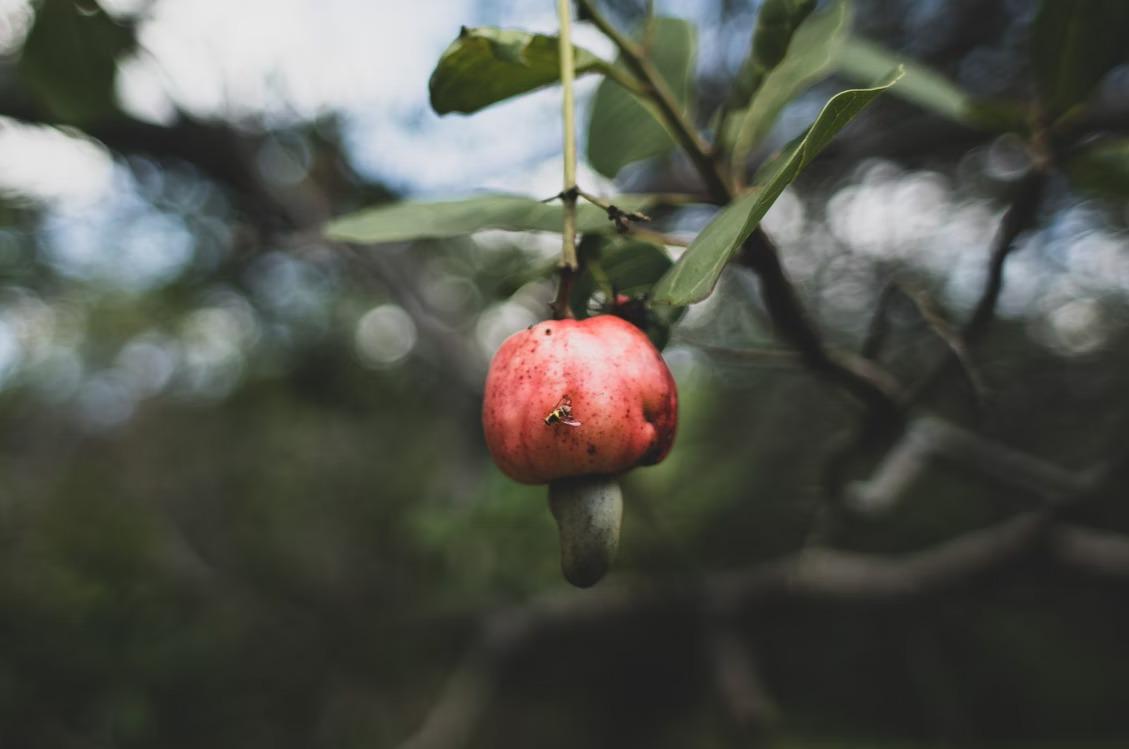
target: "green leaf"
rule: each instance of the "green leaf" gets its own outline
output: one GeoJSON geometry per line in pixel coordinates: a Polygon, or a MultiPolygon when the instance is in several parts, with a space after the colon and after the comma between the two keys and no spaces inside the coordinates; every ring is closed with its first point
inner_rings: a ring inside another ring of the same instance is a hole
{"type": "MultiPolygon", "coordinates": [[[[675,142],[654,110],[609,77],[600,83],[593,101],[587,140],[587,157],[592,167],[605,176],[614,177],[625,164],[644,159],[666,155],[673,150],[675,142]]],[[[692,23],[676,18],[657,17],[652,20],[649,55],[657,70],[669,86],[675,98],[685,111],[689,111],[691,87],[696,57],[696,30],[692,23]]]]}
{"type": "Polygon", "coordinates": [[[734,173],[742,173],[749,154],[768,134],[783,108],[801,92],[833,71],[838,52],[848,33],[851,13],[849,2],[840,0],[822,12],[808,17],[795,32],[784,59],[767,75],[748,107],[734,112],[728,119],[730,125],[721,136],[724,144],[731,153],[734,173]]]}
{"type": "Polygon", "coordinates": [[[745,108],[763,82],[765,75],[782,61],[790,46],[795,32],[815,7],[815,0],[765,0],[761,5],[749,55],[744,62],[735,82],[728,104],[730,109],[745,108]]]}
{"type": "Polygon", "coordinates": [[[676,305],[687,304],[705,299],[712,291],[725,265],[755,229],[767,211],[783,191],[849,121],[900,78],[901,70],[894,75],[880,85],[871,88],[846,90],[831,98],[804,135],[792,144],[781,157],[762,170],[755,188],[722,210],[699,234],[686,251],[654,288],[654,301],[676,305]]]}
{"type": "Polygon", "coordinates": [[[989,102],[975,98],[942,75],[918,63],[859,37],[852,37],[845,40],[838,59],[839,73],[860,83],[869,84],[901,66],[905,71],[905,76],[893,90],[892,94],[929,111],[973,128],[991,130],[1016,130],[1025,128],[1025,118],[1022,110],[1009,102],[989,102]]]}
{"type": "Polygon", "coordinates": [[[133,28],[112,18],[96,5],[87,9],[67,0],[48,0],[37,5],[34,23],[24,43],[18,64],[19,74],[35,97],[57,121],[78,125],[116,114],[115,82],[118,59],[136,48],[133,28]]]}
{"type": "Polygon", "coordinates": [[[754,63],[766,69],[772,69],[782,61],[789,48],[793,34],[815,7],[815,0],[765,0],[760,9],[757,26],[754,35],[751,58],[754,63]]]}
{"type": "Polygon", "coordinates": [[[616,292],[634,296],[650,292],[651,288],[665,273],[671,267],[672,262],[665,249],[644,241],[632,239],[619,239],[603,252],[600,263],[607,280],[616,292]]]}
{"type": "Polygon", "coordinates": [[[570,306],[579,320],[593,315],[611,313],[621,316],[644,331],[660,351],[669,340],[671,325],[685,313],[685,307],[652,306],[647,300],[654,285],[672,265],[666,249],[632,237],[586,235],[580,246],[583,270],[574,280],[570,298],[570,306]],[[602,291],[605,297],[600,304],[591,304],[595,291],[602,291]],[[626,295],[627,301],[620,302],[615,295],[626,295]]]}
{"type": "Polygon", "coordinates": [[[1069,160],[1067,167],[1067,171],[1072,181],[1083,189],[1103,195],[1124,198],[1129,197],[1129,139],[1117,139],[1093,144],[1084,148],[1069,160]]]}
{"type": "Polygon", "coordinates": [[[1116,64],[1129,58],[1129,43],[1125,40],[1129,25],[1129,3],[1124,0],[1043,0],[1032,27],[1032,61],[1043,104],[1049,115],[1056,116],[1087,99],[1098,82],[1116,64]]]}
{"type": "MultiPolygon", "coordinates": [[[[324,233],[331,240],[371,244],[405,241],[414,239],[455,237],[489,229],[560,232],[562,223],[562,209],[559,202],[544,203],[533,198],[517,195],[489,194],[456,201],[436,202],[405,201],[368,209],[336,219],[327,225],[324,233]]],[[[577,208],[577,228],[579,232],[611,232],[616,229],[604,211],[590,204],[579,204],[577,208]]],[[[647,195],[618,195],[614,203],[624,210],[631,211],[643,209],[652,201],[647,195]]]]}
{"type": "Polygon", "coordinates": [[[617,237],[601,238],[599,247],[590,247],[585,259],[584,270],[574,281],[571,299],[571,305],[578,318],[582,319],[588,315],[588,302],[597,290],[625,294],[632,297],[648,294],[653,286],[671,266],[672,262],[665,249],[641,240],[617,237]]]}
{"type": "MultiPolygon", "coordinates": [[[[471,29],[463,27],[459,36],[443,53],[429,81],[431,107],[439,114],[454,112],[473,113],[490,105],[559,81],[559,42],[558,37],[485,27],[471,29]]],[[[576,75],[603,69],[608,64],[585,49],[574,47],[576,75]]]]}

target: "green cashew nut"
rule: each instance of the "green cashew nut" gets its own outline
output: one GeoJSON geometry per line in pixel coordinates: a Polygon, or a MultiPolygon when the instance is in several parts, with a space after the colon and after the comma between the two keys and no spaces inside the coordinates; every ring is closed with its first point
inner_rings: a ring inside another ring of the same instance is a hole
{"type": "Polygon", "coordinates": [[[561,568],[565,578],[574,586],[582,588],[590,587],[602,579],[609,569],[617,551],[623,514],[622,492],[615,476],[575,476],[556,480],[549,483],[549,506],[559,528],[561,560],[561,568]]]}

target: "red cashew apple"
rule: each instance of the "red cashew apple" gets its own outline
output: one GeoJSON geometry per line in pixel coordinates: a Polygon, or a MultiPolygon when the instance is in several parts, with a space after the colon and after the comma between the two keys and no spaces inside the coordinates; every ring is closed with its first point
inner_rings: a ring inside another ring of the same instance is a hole
{"type": "Polygon", "coordinates": [[[672,445],[676,424],[677,397],[675,383],[659,352],[641,330],[617,316],[603,315],[581,320],[544,321],[507,338],[494,357],[485,385],[483,420],[486,441],[493,458],[503,472],[520,483],[539,484],[573,476],[618,474],[638,465],[651,465],[663,460],[672,445]],[[565,420],[555,412],[563,407],[572,418],[565,420]]]}
{"type": "Polygon", "coordinates": [[[585,588],[604,575],[618,540],[622,502],[615,476],[636,466],[656,464],[666,456],[673,442],[677,417],[677,386],[659,352],[641,330],[618,316],[602,315],[580,321],[566,320],[541,322],[509,337],[494,356],[487,378],[483,406],[483,423],[487,446],[500,469],[514,480],[529,484],[550,483],[550,505],[561,532],[563,570],[570,581],[585,588]]]}

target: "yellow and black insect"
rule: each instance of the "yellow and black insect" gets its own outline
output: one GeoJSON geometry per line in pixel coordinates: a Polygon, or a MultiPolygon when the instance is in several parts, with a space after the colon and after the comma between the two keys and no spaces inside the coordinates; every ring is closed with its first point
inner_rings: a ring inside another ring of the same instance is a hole
{"type": "Polygon", "coordinates": [[[573,418],[572,409],[572,402],[570,396],[566,394],[559,401],[544,419],[544,423],[550,426],[556,423],[561,423],[571,427],[577,427],[581,426],[581,422],[573,418]]]}

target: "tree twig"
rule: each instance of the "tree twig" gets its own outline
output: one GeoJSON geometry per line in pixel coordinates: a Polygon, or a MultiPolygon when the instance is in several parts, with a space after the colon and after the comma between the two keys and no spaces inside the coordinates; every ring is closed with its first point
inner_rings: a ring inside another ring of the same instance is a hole
{"type": "Polygon", "coordinates": [[[1013,487],[1039,499],[1044,507],[1054,507],[1084,495],[1106,479],[1108,467],[1101,465],[1082,472],[1075,473],[937,418],[929,417],[916,420],[906,429],[901,438],[888,452],[868,480],[849,486],[848,495],[855,510],[878,512],[892,508],[907,490],[935,461],[946,462],[974,471],[999,485],[1013,487]]]}
{"type": "Polygon", "coordinates": [[[608,217],[615,225],[619,232],[626,233],[631,227],[631,222],[647,222],[651,220],[649,216],[637,211],[626,211],[611,203],[605,201],[577,187],[577,193],[579,197],[600,208],[605,211],[608,217]]]}
{"type": "Polygon", "coordinates": [[[987,389],[972,359],[967,336],[962,335],[951,326],[933,300],[921,290],[911,288],[903,284],[896,285],[914,305],[922,318],[938,338],[949,348],[953,360],[960,368],[972,392],[975,405],[978,411],[984,399],[987,389]]]}
{"type": "Polygon", "coordinates": [[[726,619],[708,627],[705,644],[718,695],[736,726],[747,740],[763,733],[778,719],[779,709],[760,676],[751,650],[740,636],[730,619],[726,619]]]}
{"type": "Polygon", "coordinates": [[[486,642],[470,650],[447,680],[440,696],[429,712],[419,731],[401,745],[401,749],[445,749],[462,746],[468,743],[482,715],[490,705],[497,687],[497,669],[501,660],[486,642]]]}
{"type": "MultiPolygon", "coordinates": [[[[1015,198],[1003,217],[989,257],[987,280],[972,314],[961,330],[962,349],[967,349],[984,337],[994,319],[999,298],[1002,293],[1006,260],[1015,249],[1018,237],[1035,224],[1045,188],[1047,176],[1041,168],[1035,168],[1020,184],[1015,198]]],[[[912,387],[909,397],[910,402],[916,402],[925,397],[959,360],[950,349],[925,377],[912,387]]]]}
{"type": "Polygon", "coordinates": [[[875,364],[862,358],[830,353],[817,330],[809,319],[779,260],[779,254],[769,238],[759,228],[746,240],[738,256],[738,261],[756,272],[760,278],[764,302],[777,329],[778,334],[793,345],[810,368],[826,376],[865,403],[875,416],[884,421],[898,423],[903,419],[905,397],[896,381],[875,364]]]}
{"type": "Polygon", "coordinates": [[[645,241],[663,246],[688,247],[690,243],[688,240],[668,234],[641,227],[634,225],[630,225],[625,233],[627,235],[645,241]]]}
{"type": "Polygon", "coordinates": [[[897,289],[895,283],[889,282],[884,284],[880,292],[862,345],[860,349],[860,355],[866,359],[877,360],[885,344],[889,333],[888,310],[894,300],[897,289]]]}
{"type": "Polygon", "coordinates": [[[881,290],[860,354],[866,360],[876,360],[889,335],[888,315],[890,306],[899,294],[911,303],[920,317],[937,337],[945,344],[969,385],[975,409],[980,411],[987,389],[974,364],[966,340],[949,322],[933,300],[922,290],[892,279],[881,290]]]}
{"type": "Polygon", "coordinates": [[[1021,183],[1013,203],[1004,215],[996,242],[989,259],[988,276],[985,287],[972,315],[962,330],[962,335],[967,344],[973,344],[983,336],[994,317],[996,308],[1003,286],[1003,276],[1006,260],[1016,248],[1016,241],[1020,235],[1035,223],[1047,177],[1042,171],[1034,170],[1021,183]]]}
{"type": "Polygon", "coordinates": [[[1060,563],[1083,571],[1120,579],[1129,578],[1129,538],[1107,531],[1065,525],[1056,527],[1050,535],[1049,546],[1051,552],[1060,563]]]}

